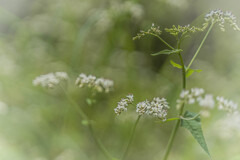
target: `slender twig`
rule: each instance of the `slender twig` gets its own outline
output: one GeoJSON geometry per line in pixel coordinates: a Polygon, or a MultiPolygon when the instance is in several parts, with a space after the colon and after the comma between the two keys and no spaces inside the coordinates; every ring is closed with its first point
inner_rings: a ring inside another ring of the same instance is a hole
{"type": "Polygon", "coordinates": [[[156,37],[160,40],[167,46],[171,49],[174,50],[174,47],[173,47],[169,44],[163,39],[159,36],[156,34],[145,32],[143,33],[148,34],[156,37]]]}
{"type": "Polygon", "coordinates": [[[187,70],[190,68],[193,62],[198,54],[204,43],[210,32],[214,25],[214,23],[211,23],[211,24],[203,39],[196,52],[195,53],[188,66],[186,69],[187,70]]]}
{"type": "Polygon", "coordinates": [[[122,160],[124,160],[126,157],[129,151],[130,146],[133,140],[134,135],[135,133],[136,127],[141,117],[141,115],[139,115],[135,123],[131,132],[131,133],[128,144],[127,143],[127,147],[123,155],[122,160]]]}

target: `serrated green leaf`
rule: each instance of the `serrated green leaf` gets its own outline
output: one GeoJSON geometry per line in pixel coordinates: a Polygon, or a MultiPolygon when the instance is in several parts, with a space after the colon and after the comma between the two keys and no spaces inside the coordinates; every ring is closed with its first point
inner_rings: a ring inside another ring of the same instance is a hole
{"type": "Polygon", "coordinates": [[[170,55],[171,54],[178,53],[184,50],[178,49],[170,50],[166,49],[164,50],[163,50],[159,52],[152,54],[150,55],[155,56],[162,54],[170,55]]]}
{"type": "Polygon", "coordinates": [[[198,73],[202,71],[201,69],[190,69],[190,67],[187,71],[186,76],[187,77],[191,76],[194,72],[198,72],[198,73]]]}
{"type": "Polygon", "coordinates": [[[198,117],[197,116],[198,114],[192,112],[186,111],[184,115],[184,118],[190,119],[191,120],[181,119],[181,126],[185,128],[189,131],[190,131],[193,136],[195,139],[203,149],[209,156],[210,158],[211,156],[204,138],[201,126],[201,119],[198,117]],[[194,119],[191,119],[192,118],[194,119]]]}
{"type": "Polygon", "coordinates": [[[175,61],[170,60],[170,62],[172,66],[177,68],[182,69],[182,66],[181,65],[174,62],[175,61]]]}

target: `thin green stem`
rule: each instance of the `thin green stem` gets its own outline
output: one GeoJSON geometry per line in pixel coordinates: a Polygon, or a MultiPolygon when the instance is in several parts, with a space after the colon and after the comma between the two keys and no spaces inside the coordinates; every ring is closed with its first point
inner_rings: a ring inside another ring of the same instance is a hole
{"type": "Polygon", "coordinates": [[[126,157],[129,151],[130,146],[133,140],[134,135],[135,133],[136,127],[141,117],[141,115],[139,115],[135,123],[131,132],[131,133],[129,141],[127,145],[127,147],[123,155],[122,160],[124,160],[126,157]]]}
{"type": "Polygon", "coordinates": [[[106,149],[101,142],[97,137],[94,131],[91,122],[89,125],[88,123],[88,127],[93,138],[95,142],[98,147],[107,158],[107,159],[112,160],[116,160],[116,159],[112,157],[106,149]]]}
{"type": "Polygon", "coordinates": [[[68,100],[75,108],[78,112],[81,117],[86,121],[87,121],[87,125],[86,125],[88,128],[96,144],[101,151],[107,158],[107,159],[112,160],[116,160],[116,159],[112,157],[103,145],[100,140],[99,140],[95,134],[93,129],[92,124],[88,117],[78,105],[72,98],[65,89],[64,87],[61,87],[64,92],[65,95],[68,100]]]}
{"type": "Polygon", "coordinates": [[[182,69],[182,77],[183,81],[182,79],[182,85],[183,89],[186,89],[186,71],[182,56],[180,52],[178,53],[179,57],[180,61],[181,61],[182,69]]]}
{"type": "Polygon", "coordinates": [[[171,49],[173,50],[175,48],[173,47],[164,40],[159,36],[155,34],[151,33],[144,32],[146,33],[144,34],[148,34],[156,37],[159,39],[167,46],[171,49]]]}
{"type": "MultiPolygon", "coordinates": [[[[163,160],[167,160],[169,154],[173,144],[173,142],[176,136],[176,134],[178,130],[180,125],[181,119],[178,119],[174,127],[174,129],[173,129],[168,142],[165,154],[164,155],[163,160]]],[[[178,54],[181,62],[182,68],[182,75],[183,81],[182,85],[183,89],[186,89],[186,72],[185,67],[181,53],[179,52],[178,54]]],[[[179,116],[179,117],[183,115],[182,114],[184,109],[184,103],[183,103],[180,109],[179,116]]],[[[177,46],[178,49],[180,49],[180,41],[178,41],[177,46]]]]}
{"type": "Polygon", "coordinates": [[[189,64],[186,70],[188,70],[191,66],[199,52],[203,45],[210,32],[214,25],[214,23],[211,23],[211,24],[203,39],[197,50],[194,55],[189,64]]]}

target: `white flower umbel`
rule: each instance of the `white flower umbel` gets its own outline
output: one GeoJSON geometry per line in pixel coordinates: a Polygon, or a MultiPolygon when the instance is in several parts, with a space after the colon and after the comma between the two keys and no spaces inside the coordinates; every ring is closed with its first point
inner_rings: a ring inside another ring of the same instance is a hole
{"type": "Polygon", "coordinates": [[[189,104],[194,104],[197,100],[197,99],[201,98],[205,91],[203,90],[205,89],[199,88],[192,88],[189,90],[183,90],[180,94],[179,99],[177,101],[177,109],[181,109],[179,108],[184,104],[182,103],[189,104]]]}
{"type": "Polygon", "coordinates": [[[86,87],[92,88],[98,92],[106,92],[106,93],[110,92],[113,88],[114,82],[112,80],[101,78],[96,78],[95,76],[91,75],[87,75],[83,73],[81,73],[76,80],[75,84],[79,86],[80,88],[83,87],[88,86],[86,87]]]}
{"type": "Polygon", "coordinates": [[[237,22],[236,18],[232,13],[228,11],[224,12],[222,10],[218,9],[217,10],[213,10],[209,12],[209,13],[205,15],[205,20],[208,24],[208,22],[214,23],[218,23],[221,30],[224,31],[225,31],[225,25],[226,23],[230,25],[234,30],[240,30],[237,24],[237,22]]]}
{"type": "Polygon", "coordinates": [[[118,105],[114,110],[117,115],[120,115],[123,111],[127,111],[127,109],[128,105],[133,103],[134,99],[132,94],[130,94],[126,96],[127,97],[120,100],[122,101],[118,102],[118,105]]]}
{"type": "Polygon", "coordinates": [[[214,96],[210,94],[206,94],[203,98],[201,97],[197,99],[197,100],[199,104],[199,106],[203,107],[204,108],[210,108],[210,109],[214,108],[215,104],[215,102],[213,97],[214,96]]]}
{"type": "Polygon", "coordinates": [[[146,113],[147,108],[151,107],[149,102],[147,99],[146,101],[140,102],[137,104],[136,108],[136,112],[140,115],[142,115],[146,113]]]}
{"type": "Polygon", "coordinates": [[[153,98],[153,99],[150,104],[151,104],[150,107],[147,108],[146,114],[150,115],[154,117],[156,117],[164,121],[166,120],[167,112],[169,108],[168,103],[165,98],[162,98],[157,97],[153,98]]]}
{"type": "Polygon", "coordinates": [[[60,84],[60,82],[68,80],[68,76],[66,72],[56,72],[54,73],[50,73],[36,77],[33,81],[33,85],[36,86],[41,86],[47,88],[53,88],[58,85],[60,84]]]}
{"type": "Polygon", "coordinates": [[[230,100],[226,99],[223,97],[217,97],[216,99],[218,103],[218,108],[219,110],[223,110],[227,111],[231,113],[236,112],[238,108],[238,104],[230,100]]]}
{"type": "Polygon", "coordinates": [[[150,103],[148,100],[141,102],[137,104],[136,112],[140,115],[146,114],[160,119],[160,120],[165,121],[166,119],[167,113],[169,108],[168,103],[165,98],[163,98],[155,97],[150,103]]]}

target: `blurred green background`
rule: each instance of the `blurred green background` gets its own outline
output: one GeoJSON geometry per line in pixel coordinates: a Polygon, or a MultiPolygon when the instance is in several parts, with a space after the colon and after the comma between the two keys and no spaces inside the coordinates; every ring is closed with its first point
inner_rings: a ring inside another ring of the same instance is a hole
{"type": "MultiPolygon", "coordinates": [[[[119,117],[115,116],[113,109],[117,106],[117,102],[127,94],[132,92],[135,96],[136,102],[158,96],[167,98],[171,106],[169,117],[174,117],[177,113],[175,108],[176,100],[181,89],[181,72],[169,65],[169,59],[178,59],[174,56],[165,56],[151,57],[150,54],[166,48],[159,40],[153,37],[145,37],[140,40],[132,41],[132,37],[141,29],[148,29],[153,22],[163,28],[178,24],[182,25],[190,24],[197,18],[195,23],[200,25],[203,21],[203,17],[198,17],[212,9],[219,8],[232,11],[240,21],[239,0],[233,0],[154,0],[150,1],[136,0],[0,0],[0,132],[0,160],[100,160],[105,158],[96,146],[88,131],[81,123],[81,118],[70,105],[60,90],[48,90],[33,86],[32,81],[36,76],[50,72],[61,71],[68,72],[71,78],[68,84],[68,89],[71,95],[95,123],[94,128],[97,134],[112,155],[119,158],[125,149],[133,123],[137,117],[133,108],[119,117]],[[90,94],[89,89],[80,89],[74,86],[74,81],[80,73],[92,74],[101,77],[112,79],[115,83],[114,91],[109,94],[101,94],[96,97],[97,103],[92,106],[88,106],[85,100],[90,94]]],[[[240,49],[239,45],[240,33],[228,28],[225,33],[216,27],[211,33],[193,66],[204,71],[194,75],[188,79],[187,88],[200,87],[215,95],[221,95],[239,102],[240,88],[240,74],[239,69],[240,49]]],[[[164,152],[168,138],[174,123],[158,124],[151,118],[143,117],[140,122],[131,148],[128,156],[128,160],[160,160],[164,152]]],[[[210,117],[203,119],[203,127],[206,140],[214,160],[240,160],[240,124],[234,128],[224,126],[219,122],[225,116],[214,109],[210,117]]],[[[190,134],[181,128],[178,133],[168,160],[208,160],[207,156],[190,134]]],[[[198,33],[184,43],[184,58],[185,64],[189,62],[205,33],[198,33]]],[[[174,38],[165,33],[161,36],[170,43],[175,46],[174,38]]],[[[200,110],[196,105],[188,108],[194,111],[200,110]]]]}

